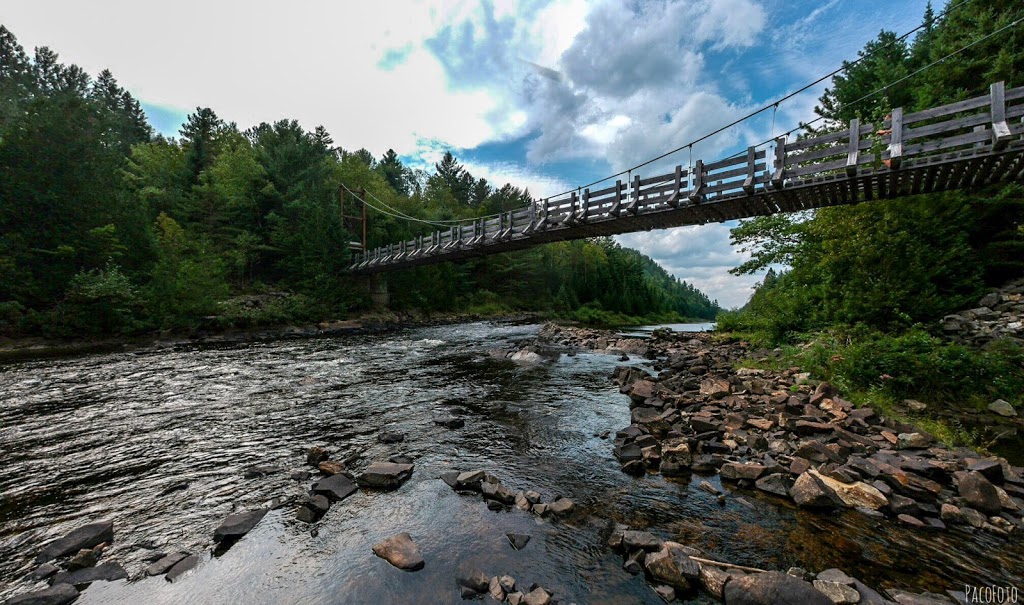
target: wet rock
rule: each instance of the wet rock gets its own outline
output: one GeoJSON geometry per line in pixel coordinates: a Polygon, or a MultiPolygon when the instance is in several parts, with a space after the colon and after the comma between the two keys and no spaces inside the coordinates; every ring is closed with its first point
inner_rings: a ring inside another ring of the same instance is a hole
{"type": "Polygon", "coordinates": [[[992,412],[1004,417],[1013,417],[1017,416],[1017,411],[1007,402],[1001,399],[997,399],[988,405],[988,409],[992,412]]]}
{"type": "Polygon", "coordinates": [[[503,575],[499,580],[499,584],[505,591],[510,593],[515,591],[516,581],[514,578],[508,575],[503,575]]]}
{"type": "Polygon", "coordinates": [[[311,477],[311,473],[306,470],[292,470],[289,475],[290,479],[301,482],[307,480],[311,477]]]}
{"type": "Polygon", "coordinates": [[[515,497],[514,503],[516,507],[522,510],[526,511],[530,511],[532,505],[526,497],[523,492],[518,492],[515,497]]]}
{"type": "Polygon", "coordinates": [[[674,588],[670,586],[660,585],[654,587],[656,593],[666,602],[673,602],[676,598],[676,592],[674,588]]]}
{"type": "Polygon", "coordinates": [[[383,558],[396,567],[408,571],[416,571],[423,568],[425,563],[420,551],[407,532],[403,532],[373,545],[372,550],[379,557],[383,558]]]}
{"type": "Polygon", "coordinates": [[[646,555],[645,551],[638,549],[625,558],[623,565],[623,569],[632,575],[638,575],[644,572],[644,563],[646,559],[646,555]]]}
{"type": "Polygon", "coordinates": [[[959,495],[964,498],[971,507],[990,515],[996,515],[1001,512],[1002,506],[998,493],[994,485],[978,472],[967,472],[960,476],[958,484],[959,495]]]}
{"type": "Polygon", "coordinates": [[[481,492],[484,498],[490,500],[495,500],[503,504],[513,504],[515,501],[515,494],[505,486],[499,482],[485,481],[481,483],[481,492]]]}
{"type": "Polygon", "coordinates": [[[186,558],[189,554],[182,552],[175,552],[165,556],[150,565],[145,572],[147,576],[153,576],[165,574],[180,561],[186,558]]]}
{"type": "Polygon", "coordinates": [[[648,554],[644,560],[644,564],[648,571],[654,579],[685,590],[690,588],[690,582],[698,580],[700,576],[700,566],[690,558],[682,545],[674,542],[665,542],[659,551],[648,554]]]}
{"type": "Polygon", "coordinates": [[[304,505],[296,508],[296,519],[301,522],[309,524],[314,523],[318,520],[317,514],[310,508],[304,505]]]}
{"type": "Polygon", "coordinates": [[[824,594],[830,601],[836,605],[852,605],[858,603],[861,598],[860,593],[851,586],[838,582],[833,581],[813,580],[813,587],[824,594]]]}
{"type": "Polygon", "coordinates": [[[214,540],[218,542],[229,540],[234,540],[242,537],[254,528],[262,519],[268,511],[267,509],[258,509],[253,511],[230,514],[216,529],[214,533],[214,540]]]}
{"type": "Polygon", "coordinates": [[[36,568],[34,571],[29,574],[29,579],[36,581],[40,581],[50,577],[60,571],[59,568],[51,563],[44,563],[36,568]]]}
{"type": "Polygon", "coordinates": [[[525,595],[522,603],[525,605],[550,605],[551,601],[551,596],[545,589],[538,587],[525,595]]]}
{"type": "Polygon", "coordinates": [[[440,474],[439,478],[446,483],[449,487],[453,488],[457,488],[458,484],[457,479],[460,474],[458,471],[451,471],[440,474]]]}
{"type": "Polygon", "coordinates": [[[855,579],[853,586],[858,592],[860,596],[859,605],[891,605],[891,601],[890,601],[874,590],[855,579]]]}
{"type": "Polygon", "coordinates": [[[481,484],[486,476],[485,472],[481,470],[469,471],[461,473],[456,477],[457,489],[464,490],[481,491],[481,484]]]}
{"type": "Polygon", "coordinates": [[[93,549],[83,549],[79,551],[67,562],[66,567],[69,571],[74,571],[88,567],[96,566],[104,546],[102,544],[93,549]]]}
{"type": "Polygon", "coordinates": [[[557,515],[564,515],[574,511],[575,505],[573,501],[567,498],[562,497],[550,503],[548,507],[550,511],[557,515]]]}
{"type": "Polygon", "coordinates": [[[729,381],[723,378],[705,378],[700,384],[699,393],[715,399],[723,397],[731,393],[731,386],[729,381]]]}
{"type": "Polygon", "coordinates": [[[974,462],[967,466],[967,470],[977,472],[981,474],[990,481],[995,484],[1002,484],[1004,481],[1004,475],[1002,465],[999,460],[991,458],[986,458],[974,462]]]}
{"type": "Polygon", "coordinates": [[[312,490],[315,494],[322,495],[333,501],[340,501],[355,493],[358,489],[357,485],[348,477],[342,474],[336,474],[320,480],[313,484],[312,490]]]}
{"type": "Polygon", "coordinates": [[[43,563],[68,554],[76,553],[80,550],[94,547],[106,542],[113,542],[113,521],[100,521],[83,526],[56,540],[46,545],[36,559],[36,563],[43,563]]]}
{"type": "Polygon", "coordinates": [[[501,586],[499,577],[495,576],[491,578],[488,588],[488,592],[493,599],[500,602],[504,601],[506,596],[506,590],[501,586]]]}
{"type": "Polygon", "coordinates": [[[485,503],[488,510],[495,511],[499,511],[503,510],[505,505],[501,502],[496,500],[486,500],[485,503]]]}
{"type": "Polygon", "coordinates": [[[382,443],[389,444],[403,442],[406,436],[402,433],[397,431],[383,431],[378,436],[378,440],[382,443]]]}
{"type": "Polygon", "coordinates": [[[949,605],[950,601],[946,597],[942,596],[933,597],[926,594],[919,595],[894,589],[887,590],[894,601],[900,605],[949,605]]]}
{"type": "Polygon", "coordinates": [[[344,464],[340,462],[330,460],[321,462],[317,466],[318,470],[325,475],[329,476],[333,475],[346,473],[347,470],[344,464]]]}
{"type": "Polygon", "coordinates": [[[524,595],[522,592],[516,591],[515,592],[511,592],[506,595],[507,602],[511,605],[521,605],[523,601],[524,595]]]}
{"type": "Polygon", "coordinates": [[[846,484],[820,474],[813,469],[807,472],[824,485],[829,490],[836,494],[841,501],[848,507],[861,507],[873,510],[877,510],[888,505],[889,501],[878,489],[862,482],[857,482],[846,484]]]}
{"type": "Polygon", "coordinates": [[[456,576],[456,580],[459,586],[468,588],[476,593],[483,593],[489,588],[489,577],[481,571],[475,569],[465,571],[460,573],[456,576]]]}
{"type": "Polygon", "coordinates": [[[75,587],[68,584],[60,584],[46,589],[18,595],[6,600],[5,605],[66,605],[76,600],[79,595],[78,591],[75,587]]]}
{"type": "Polygon", "coordinates": [[[627,530],[622,533],[622,544],[624,548],[631,550],[639,548],[648,551],[653,551],[661,549],[662,541],[651,533],[644,531],[639,531],[627,530]]]}
{"type": "Polygon", "coordinates": [[[635,476],[642,476],[646,474],[647,468],[641,460],[632,460],[622,465],[621,469],[624,473],[635,476]]]}
{"type": "Polygon", "coordinates": [[[723,479],[736,480],[743,480],[754,481],[761,477],[765,472],[767,468],[763,465],[757,464],[749,464],[727,463],[722,465],[720,472],[723,479]]]}
{"type": "Polygon", "coordinates": [[[698,488],[704,491],[713,495],[721,495],[721,491],[713,485],[707,481],[701,481],[698,488]]]}
{"type": "Polygon", "coordinates": [[[905,514],[897,515],[897,519],[904,524],[915,528],[922,529],[926,527],[926,524],[919,519],[913,516],[905,514]]]}
{"type": "Polygon", "coordinates": [[[726,584],[723,593],[726,605],[833,605],[830,599],[807,582],[779,572],[766,572],[732,579],[726,584]]]}
{"type": "Polygon", "coordinates": [[[834,508],[835,504],[832,493],[823,485],[809,471],[800,475],[790,490],[790,494],[798,506],[809,508],[834,508]]]}
{"type": "Polygon", "coordinates": [[[395,489],[402,485],[411,475],[413,471],[413,465],[377,461],[371,463],[357,479],[357,483],[361,487],[388,489],[395,489]]]}
{"type": "Polygon", "coordinates": [[[310,448],[307,452],[306,463],[311,466],[316,466],[321,462],[328,460],[329,456],[329,451],[324,448],[317,446],[315,446],[310,448]]]}
{"type": "Polygon", "coordinates": [[[281,467],[265,465],[259,465],[247,468],[243,473],[243,478],[256,478],[263,477],[281,472],[283,470],[281,467]]]}
{"type": "Polygon", "coordinates": [[[98,581],[114,581],[128,578],[127,573],[119,563],[115,562],[108,562],[99,566],[86,568],[71,572],[60,572],[54,576],[51,583],[54,585],[61,584],[69,584],[81,589],[82,586],[98,581]]]}
{"type": "Polygon", "coordinates": [[[724,597],[724,587],[731,577],[728,573],[716,567],[708,565],[700,565],[700,582],[705,591],[721,601],[724,597]]]}
{"type": "Polygon", "coordinates": [[[166,574],[165,579],[170,582],[174,582],[187,573],[197,567],[201,560],[200,555],[191,555],[186,557],[174,565],[166,574]]]}
{"type": "Polygon", "coordinates": [[[755,483],[755,487],[760,490],[782,497],[789,497],[789,486],[786,477],[783,473],[775,473],[760,478],[755,483]]]}
{"type": "Polygon", "coordinates": [[[465,426],[465,421],[461,418],[453,416],[445,416],[434,419],[434,423],[449,429],[457,429],[465,426]]]}
{"type": "Polygon", "coordinates": [[[518,551],[526,547],[532,537],[530,535],[511,533],[507,533],[506,536],[513,548],[518,551]]]}

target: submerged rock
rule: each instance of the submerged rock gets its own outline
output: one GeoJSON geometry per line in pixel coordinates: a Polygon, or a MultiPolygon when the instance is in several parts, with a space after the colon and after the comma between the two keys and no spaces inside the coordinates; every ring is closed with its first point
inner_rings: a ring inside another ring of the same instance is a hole
{"type": "Polygon", "coordinates": [[[186,557],[174,565],[166,574],[165,579],[170,582],[173,582],[188,572],[197,567],[201,559],[199,555],[191,555],[186,557]]]}
{"type": "Polygon", "coordinates": [[[79,595],[78,591],[74,586],[67,584],[59,584],[46,589],[18,595],[6,600],[5,605],[66,605],[76,600],[79,595]]]}
{"type": "Polygon", "coordinates": [[[518,551],[526,547],[532,537],[530,535],[511,533],[507,533],[506,536],[514,549],[518,551]]]}
{"type": "Polygon", "coordinates": [[[459,573],[456,577],[457,585],[467,588],[476,593],[483,593],[488,589],[490,580],[486,574],[479,570],[475,569],[466,571],[459,573]]]}
{"type": "Polygon", "coordinates": [[[417,546],[407,532],[403,532],[373,545],[372,550],[379,557],[383,558],[396,567],[408,571],[416,571],[422,569],[426,564],[417,546]]]}
{"type": "Polygon", "coordinates": [[[395,489],[402,485],[413,473],[414,464],[402,464],[390,462],[375,461],[371,463],[357,479],[357,483],[362,487],[385,489],[395,489]]]}
{"type": "Polygon", "coordinates": [[[341,474],[336,474],[320,480],[313,484],[312,491],[316,494],[323,495],[329,499],[335,501],[341,501],[356,492],[358,488],[354,482],[346,476],[341,474]]]}
{"type": "Polygon", "coordinates": [[[833,605],[832,601],[824,594],[813,587],[810,583],[779,572],[766,572],[733,579],[726,583],[723,593],[726,605],[833,605]]]}
{"type": "Polygon", "coordinates": [[[214,532],[214,540],[218,542],[237,539],[242,537],[254,528],[262,519],[268,511],[267,509],[257,509],[259,510],[230,514],[214,532]]]}
{"type": "Polygon", "coordinates": [[[113,521],[100,521],[83,526],[48,544],[36,558],[36,563],[43,563],[59,557],[75,553],[83,549],[88,549],[113,540],[113,521]]]}
{"type": "Polygon", "coordinates": [[[153,563],[146,569],[146,575],[151,576],[161,575],[167,573],[175,565],[188,556],[188,554],[183,552],[175,552],[165,556],[153,563]]]}
{"type": "Polygon", "coordinates": [[[99,581],[112,581],[124,579],[128,577],[127,573],[119,563],[115,562],[109,562],[96,567],[90,567],[71,572],[62,572],[55,575],[52,581],[52,585],[63,584],[69,584],[79,588],[84,585],[99,581]]]}

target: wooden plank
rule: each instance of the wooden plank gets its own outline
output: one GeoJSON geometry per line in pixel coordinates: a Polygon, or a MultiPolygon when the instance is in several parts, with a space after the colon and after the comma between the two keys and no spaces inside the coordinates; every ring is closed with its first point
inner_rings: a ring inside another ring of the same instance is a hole
{"type": "Polygon", "coordinates": [[[897,170],[900,166],[904,152],[903,145],[903,109],[900,107],[892,110],[890,123],[891,123],[889,138],[888,153],[888,167],[892,170],[897,170]]]}
{"type": "Polygon", "coordinates": [[[802,154],[791,154],[787,146],[786,165],[787,167],[820,160],[832,157],[846,154],[848,149],[844,146],[832,146],[830,147],[806,152],[802,154]]]}
{"type": "MultiPolygon", "coordinates": [[[[732,166],[745,163],[746,161],[746,156],[745,155],[736,155],[707,164],[701,163],[705,172],[709,173],[713,171],[732,166]]],[[[695,174],[699,173],[695,168],[695,174]]]]}
{"type": "Polygon", "coordinates": [[[856,175],[860,148],[860,134],[859,119],[855,118],[851,120],[849,130],[848,128],[849,137],[847,149],[847,155],[846,170],[847,176],[852,177],[856,175]]]}
{"type": "Polygon", "coordinates": [[[797,152],[812,148],[821,145],[830,145],[847,139],[849,135],[846,130],[843,130],[818,136],[811,138],[798,140],[787,145],[787,151],[797,152]]]}
{"type": "Polygon", "coordinates": [[[904,124],[911,124],[925,120],[982,108],[989,104],[989,98],[986,96],[974,98],[920,111],[907,114],[904,117],[904,124]]]}
{"type": "Polygon", "coordinates": [[[782,189],[784,184],[785,174],[786,136],[776,138],[775,159],[774,165],[775,171],[770,182],[778,189],[782,189]]]}
{"type": "Polygon", "coordinates": [[[787,170],[787,177],[792,180],[796,180],[807,175],[818,174],[837,170],[846,169],[848,161],[846,157],[842,157],[833,161],[819,164],[813,164],[808,166],[804,166],[787,170]]]}
{"type": "Polygon", "coordinates": [[[1004,82],[1000,81],[991,85],[990,90],[990,108],[993,144],[995,150],[1001,150],[1008,144],[1012,135],[1007,120],[1006,112],[1005,89],[1004,82]]]}
{"type": "Polygon", "coordinates": [[[945,133],[974,127],[981,124],[987,124],[990,120],[990,116],[986,114],[976,114],[974,115],[966,116],[953,120],[936,123],[923,126],[916,128],[906,128],[904,134],[904,141],[908,141],[920,138],[934,136],[945,133]]]}
{"type": "Polygon", "coordinates": [[[988,131],[976,132],[972,131],[961,135],[909,145],[905,148],[904,152],[910,155],[923,155],[973,144],[980,142],[986,142],[991,140],[991,136],[988,131]]]}

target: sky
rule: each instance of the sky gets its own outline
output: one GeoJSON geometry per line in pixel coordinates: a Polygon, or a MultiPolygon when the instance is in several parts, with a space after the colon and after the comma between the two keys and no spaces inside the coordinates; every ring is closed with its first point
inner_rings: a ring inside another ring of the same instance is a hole
{"type": "MultiPolygon", "coordinates": [[[[366,148],[379,157],[391,147],[410,166],[430,170],[448,149],[478,178],[528,188],[535,198],[550,196],[623,170],[681,146],[834,70],[884,29],[902,34],[919,25],[927,0],[608,0],[453,1],[389,0],[378,2],[311,0],[178,0],[173,3],[138,0],[3,0],[0,19],[27,49],[46,45],[93,75],[106,68],[140,100],[153,127],[174,137],[188,112],[204,106],[243,128],[284,118],[297,120],[309,130],[323,124],[338,145],[351,150],[366,148]]],[[[727,272],[748,258],[729,244],[730,222],[629,234],[615,237],[622,245],[638,249],[727,308],[744,305],[760,276],[733,276],[727,272]]],[[[814,117],[813,109],[824,83],[693,148],[692,159],[712,160],[762,141],[814,117]]],[[[692,160],[687,150],[640,170],[641,175],[659,174],[692,160]]]]}

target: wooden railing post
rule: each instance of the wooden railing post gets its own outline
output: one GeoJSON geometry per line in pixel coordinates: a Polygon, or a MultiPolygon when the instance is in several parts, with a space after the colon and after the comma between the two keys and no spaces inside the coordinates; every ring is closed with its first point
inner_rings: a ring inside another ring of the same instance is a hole
{"type": "Polygon", "coordinates": [[[696,204],[700,203],[703,199],[704,195],[703,191],[706,185],[706,174],[705,176],[703,161],[699,159],[695,162],[694,173],[694,186],[689,195],[689,199],[691,203],[696,204]]]}
{"type": "Polygon", "coordinates": [[[756,148],[753,146],[749,146],[747,152],[747,173],[742,187],[745,193],[751,195],[755,192],[756,164],[756,148]]]}
{"type": "Polygon", "coordinates": [[[990,88],[992,133],[994,149],[999,150],[1005,147],[1011,138],[1011,132],[1006,119],[1005,86],[1003,81],[992,84],[990,88]]]}
{"type": "Polygon", "coordinates": [[[786,136],[781,136],[776,139],[776,144],[774,158],[774,172],[771,179],[772,185],[777,189],[782,189],[784,185],[785,175],[785,156],[786,136]]]}
{"type": "Polygon", "coordinates": [[[635,215],[639,212],[640,191],[639,193],[640,185],[640,177],[638,174],[634,179],[632,189],[630,193],[630,200],[626,208],[627,212],[635,215]]]}
{"type": "Polygon", "coordinates": [[[858,169],[860,140],[859,131],[860,127],[858,118],[854,118],[850,121],[849,130],[849,139],[848,154],[846,166],[846,174],[850,177],[856,176],[858,169]]]}
{"type": "Polygon", "coordinates": [[[589,202],[590,192],[588,187],[583,193],[581,210],[579,218],[580,222],[586,223],[588,219],[589,209],[589,202]]]}
{"type": "Polygon", "coordinates": [[[675,170],[674,181],[674,191],[667,201],[667,204],[672,208],[678,208],[679,202],[679,197],[681,196],[682,180],[682,169],[681,165],[677,165],[675,170]]]}
{"type": "Polygon", "coordinates": [[[615,191],[615,197],[611,207],[609,210],[609,215],[616,217],[620,216],[621,210],[622,188],[622,184],[621,180],[616,180],[615,191]]]}
{"type": "Polygon", "coordinates": [[[570,205],[567,216],[563,222],[567,225],[574,224],[576,216],[577,194],[574,190],[570,196],[570,205]]]}
{"type": "Polygon", "coordinates": [[[891,116],[891,121],[889,150],[890,154],[888,167],[892,170],[897,170],[901,164],[903,153],[903,107],[893,109],[891,116]]]}

